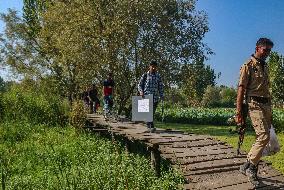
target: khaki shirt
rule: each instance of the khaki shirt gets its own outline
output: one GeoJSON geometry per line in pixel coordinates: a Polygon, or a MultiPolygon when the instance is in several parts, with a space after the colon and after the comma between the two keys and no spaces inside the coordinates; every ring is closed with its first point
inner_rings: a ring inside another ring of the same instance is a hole
{"type": "Polygon", "coordinates": [[[239,86],[244,86],[247,92],[247,96],[254,96],[270,98],[269,85],[269,78],[267,65],[265,64],[263,69],[262,63],[261,63],[256,59],[253,56],[241,67],[240,74],[239,86]]]}

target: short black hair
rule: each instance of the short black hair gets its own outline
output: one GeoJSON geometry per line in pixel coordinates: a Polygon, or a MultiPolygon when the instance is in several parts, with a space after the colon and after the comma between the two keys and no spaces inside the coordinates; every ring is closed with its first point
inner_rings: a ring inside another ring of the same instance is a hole
{"type": "Polygon", "coordinates": [[[158,66],[157,62],[154,60],[153,59],[150,63],[150,66],[158,66]]]}
{"type": "Polygon", "coordinates": [[[272,46],[273,48],[274,44],[270,39],[266,38],[259,38],[257,42],[256,41],[256,46],[272,46]]]}

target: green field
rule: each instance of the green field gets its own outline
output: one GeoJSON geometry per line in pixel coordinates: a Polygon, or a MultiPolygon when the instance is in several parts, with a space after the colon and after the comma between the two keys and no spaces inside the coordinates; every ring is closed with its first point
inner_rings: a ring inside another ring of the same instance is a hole
{"type": "MultiPolygon", "coordinates": [[[[201,125],[184,124],[164,123],[157,123],[156,127],[161,128],[166,128],[177,129],[197,134],[203,134],[210,135],[222,141],[226,142],[231,145],[235,148],[237,148],[238,139],[238,135],[230,132],[230,128],[232,130],[236,129],[232,126],[223,126],[201,125]]],[[[272,166],[276,169],[280,171],[284,174],[284,151],[282,146],[280,152],[272,156],[268,156],[263,158],[265,160],[272,163],[272,166]]],[[[254,132],[252,131],[247,131],[245,137],[244,142],[241,148],[243,150],[247,152],[249,151],[251,146],[254,142],[255,138],[254,132]]],[[[284,135],[283,133],[279,133],[277,134],[280,145],[280,146],[284,144],[284,135]]]]}
{"type": "MultiPolygon", "coordinates": [[[[165,106],[164,113],[164,121],[170,123],[194,124],[199,125],[208,125],[225,126],[229,125],[228,120],[228,119],[236,114],[236,112],[235,108],[189,108],[173,107],[175,108],[165,106]]],[[[273,109],[273,124],[276,130],[279,131],[284,131],[284,110],[282,109],[273,109]]],[[[158,121],[162,121],[162,112],[161,105],[160,105],[156,113],[156,117],[158,121]]]]}

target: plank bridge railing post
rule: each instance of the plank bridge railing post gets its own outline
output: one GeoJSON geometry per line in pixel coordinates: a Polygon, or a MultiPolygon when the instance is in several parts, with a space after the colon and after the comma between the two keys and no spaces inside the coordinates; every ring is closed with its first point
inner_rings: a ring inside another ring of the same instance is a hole
{"type": "Polygon", "coordinates": [[[154,144],[152,148],[151,146],[149,149],[151,154],[151,163],[152,167],[155,171],[157,176],[159,177],[161,173],[160,170],[161,158],[159,150],[159,146],[158,144],[154,144]]]}

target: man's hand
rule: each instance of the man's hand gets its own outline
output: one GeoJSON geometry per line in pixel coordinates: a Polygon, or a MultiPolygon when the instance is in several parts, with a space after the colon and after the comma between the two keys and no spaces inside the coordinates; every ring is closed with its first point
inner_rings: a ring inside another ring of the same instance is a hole
{"type": "Polygon", "coordinates": [[[240,125],[244,125],[244,121],[243,116],[239,113],[238,113],[235,118],[235,121],[238,126],[240,125]]]}

